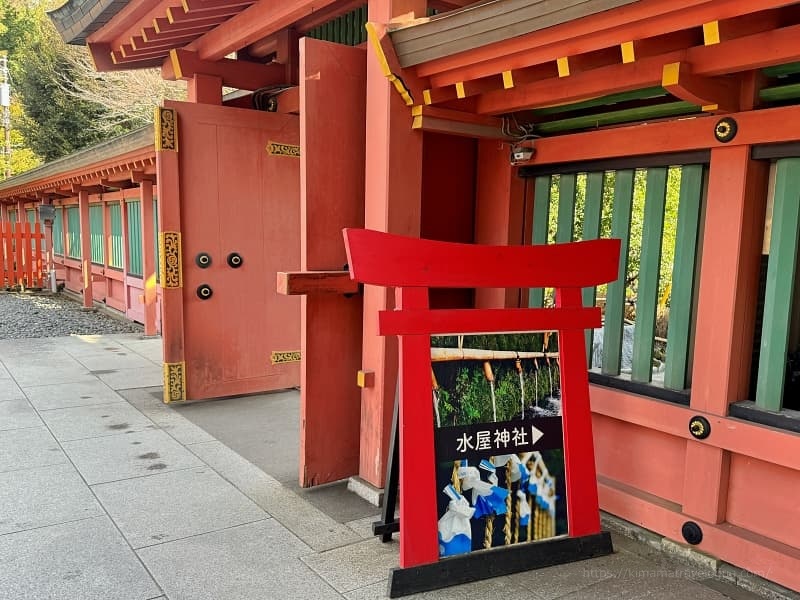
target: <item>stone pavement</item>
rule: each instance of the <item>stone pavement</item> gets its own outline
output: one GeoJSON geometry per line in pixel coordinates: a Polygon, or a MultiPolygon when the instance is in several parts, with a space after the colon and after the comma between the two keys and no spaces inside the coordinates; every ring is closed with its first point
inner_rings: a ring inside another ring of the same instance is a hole
{"type": "MultiPolygon", "coordinates": [[[[287,483],[262,470],[182,415],[181,410],[161,403],[160,339],[143,339],[135,334],[0,341],[0,600],[146,600],[385,599],[388,570],[397,564],[397,542],[383,544],[370,536],[370,524],[378,513],[345,522],[333,517],[287,483]]],[[[757,597],[699,567],[677,563],[625,537],[615,536],[616,554],[599,559],[539,570],[420,595],[411,598],[452,599],[514,598],[522,600],[622,598],[740,600],[757,597]]],[[[284,426],[280,421],[260,423],[265,452],[269,452],[270,430],[284,426]]],[[[264,401],[298,402],[296,391],[258,397],[264,401]]],[[[215,409],[226,410],[223,401],[215,409]]]]}

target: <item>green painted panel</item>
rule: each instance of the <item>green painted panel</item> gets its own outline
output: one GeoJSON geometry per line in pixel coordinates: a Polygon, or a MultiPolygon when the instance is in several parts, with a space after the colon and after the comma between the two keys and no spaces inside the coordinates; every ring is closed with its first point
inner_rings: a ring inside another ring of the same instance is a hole
{"type": "Polygon", "coordinates": [[[785,375],[798,247],[798,233],[800,229],[800,158],[777,160],[769,260],[768,264],[756,396],[756,404],[761,408],[774,411],[781,411],[785,375]]]}
{"type": "Polygon", "coordinates": [[[17,219],[16,210],[8,210],[8,218],[9,220],[12,224],[17,222],[17,219]]]}
{"type": "MultiPolygon", "coordinates": [[[[533,244],[543,244],[547,243],[549,220],[550,203],[551,177],[548,175],[535,178],[532,243],[533,244]]],[[[543,307],[544,299],[544,288],[532,288],[529,292],[529,307],[539,308],[543,307]]]]}
{"type": "Polygon", "coordinates": [[[561,243],[572,242],[574,235],[574,226],[576,195],[576,190],[577,174],[560,175],[559,184],[558,211],[557,222],[557,229],[555,239],[556,243],[561,243]]]}
{"type": "MultiPolygon", "coordinates": [[[[587,173],[586,180],[586,188],[583,225],[582,240],[591,240],[599,238],[601,222],[604,172],[587,173]]],[[[583,288],[583,306],[594,307],[596,300],[596,287],[583,288]]],[[[586,330],[587,358],[590,358],[593,340],[593,330],[586,330]]]]}
{"type": "Polygon", "coordinates": [[[667,168],[652,168],[647,170],[647,176],[643,228],[636,305],[636,321],[634,331],[632,370],[632,381],[648,383],[652,380],[652,360],[658,298],[658,290],[664,220],[666,201],[667,168]]]}
{"type": "MultiPolygon", "coordinates": [[[[37,218],[36,213],[36,209],[26,209],[27,221],[30,225],[30,229],[32,233],[36,231],[34,228],[37,218]]],[[[31,239],[31,250],[35,250],[35,241],[31,239]]],[[[43,246],[43,240],[40,246],[43,250],[44,245],[43,246]]]]}
{"type": "Polygon", "coordinates": [[[774,66],[763,69],[763,73],[768,77],[781,77],[797,73],[800,73],[800,62],[794,62],[781,65],[774,66]]]}
{"type": "Polygon", "coordinates": [[[581,110],[636,100],[641,100],[667,96],[666,90],[660,86],[653,87],[607,95],[575,103],[542,108],[533,110],[533,114],[537,116],[545,116],[581,110]]]}
{"type": "Polygon", "coordinates": [[[63,207],[55,207],[55,212],[52,230],[53,240],[53,253],[62,257],[64,253],[64,238],[63,207]]]}
{"type": "Polygon", "coordinates": [[[603,338],[602,373],[610,375],[620,375],[621,351],[624,320],[626,278],[631,227],[632,205],[635,173],[632,169],[615,172],[614,179],[614,199],[612,211],[611,237],[621,239],[619,278],[607,286],[607,292],[603,338]]]}
{"type": "Polygon", "coordinates": [[[160,261],[158,233],[158,205],[157,198],[153,198],[153,218],[154,240],[155,273],[156,281],[160,283],[160,269],[159,267],[160,261]]]}
{"type": "Polygon", "coordinates": [[[70,206],[66,208],[67,232],[67,254],[68,258],[81,259],[80,229],[80,219],[78,206],[70,206]]]}
{"type": "Polygon", "coordinates": [[[701,107],[691,103],[681,101],[608,112],[569,118],[538,124],[535,129],[535,133],[542,134],[552,134],[567,131],[592,128],[608,125],[665,117],[697,113],[701,111],[701,107]]]}
{"type": "Polygon", "coordinates": [[[103,204],[94,204],[89,206],[90,241],[91,243],[91,257],[92,263],[103,265],[105,260],[104,241],[103,204]]]}
{"type": "Polygon", "coordinates": [[[312,38],[346,45],[355,46],[360,44],[366,41],[366,36],[365,25],[367,21],[367,12],[366,5],[350,12],[335,18],[308,31],[305,35],[312,38]]]}
{"type": "Polygon", "coordinates": [[[760,99],[766,102],[775,102],[795,99],[800,98],[800,84],[797,83],[793,84],[764,88],[759,91],[759,95],[760,99]]]}
{"type": "Polygon", "coordinates": [[[112,203],[108,204],[110,224],[110,237],[109,250],[110,254],[109,259],[109,266],[118,269],[122,269],[124,260],[122,227],[121,208],[120,203],[112,203]]]}
{"type": "Polygon", "coordinates": [[[142,258],[142,229],[140,203],[139,201],[128,201],[126,203],[128,230],[128,255],[129,261],[127,271],[129,275],[137,276],[141,277],[143,273],[142,258]]]}
{"type": "Polygon", "coordinates": [[[700,165],[687,165],[682,167],[676,236],[671,289],[664,384],[666,388],[681,390],[687,388],[687,375],[695,280],[696,260],[703,189],[704,167],[700,165]]]}

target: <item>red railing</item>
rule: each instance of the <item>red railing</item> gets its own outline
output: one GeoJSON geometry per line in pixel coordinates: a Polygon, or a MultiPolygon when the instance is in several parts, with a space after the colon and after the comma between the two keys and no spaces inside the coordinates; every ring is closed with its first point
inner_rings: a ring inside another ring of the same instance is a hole
{"type": "Polygon", "coordinates": [[[27,222],[21,223],[0,222],[0,288],[44,288],[46,283],[46,267],[45,252],[43,248],[45,236],[40,223],[31,224],[27,222]]]}

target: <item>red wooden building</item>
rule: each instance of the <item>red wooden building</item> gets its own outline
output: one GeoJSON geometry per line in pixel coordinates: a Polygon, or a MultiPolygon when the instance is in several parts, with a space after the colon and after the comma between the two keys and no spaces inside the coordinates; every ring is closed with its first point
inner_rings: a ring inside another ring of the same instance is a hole
{"type": "MultiPolygon", "coordinates": [[[[504,0],[461,7],[461,0],[268,2],[264,0],[70,0],[52,16],[66,40],[87,45],[99,70],[160,67],[165,78],[187,80],[190,101],[161,107],[154,137],[143,131],[0,183],[3,220],[45,201],[64,207],[53,245],[69,288],[128,313],[155,331],[159,314],[165,349],[165,395],[168,400],[198,399],[302,385],[301,483],[311,485],[355,475],[378,487],[383,481],[398,361],[395,342],[377,335],[376,313],[394,303],[391,292],[368,285],[361,294],[346,274],[342,227],[361,227],[440,240],[490,244],[550,243],[607,236],[623,239],[620,283],[585,292],[584,302],[604,305],[604,326],[586,343],[593,354],[590,382],[601,508],[681,543],[683,523],[696,521],[704,534],[698,549],[800,592],[800,504],[793,493],[800,480],[797,386],[800,307],[796,272],[800,210],[800,2],[724,0],[504,0]],[[94,261],[92,206],[107,243],[94,261]],[[155,212],[162,272],[156,289],[147,284],[156,275],[155,212]],[[141,275],[130,271],[132,246],[141,246],[141,275]],[[132,236],[130,222],[138,214],[142,239],[132,236]],[[223,86],[240,90],[223,101],[223,86]]],[[[432,306],[537,306],[550,301],[546,290],[433,291],[432,306]]]]}

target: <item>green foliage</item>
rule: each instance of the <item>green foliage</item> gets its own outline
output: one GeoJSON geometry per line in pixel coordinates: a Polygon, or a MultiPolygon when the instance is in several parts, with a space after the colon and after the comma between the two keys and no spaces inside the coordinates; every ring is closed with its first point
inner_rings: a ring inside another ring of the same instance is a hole
{"type": "Polygon", "coordinates": [[[14,88],[24,109],[24,115],[18,126],[29,148],[47,161],[55,159],[103,140],[105,136],[93,125],[104,118],[103,108],[69,93],[68,86],[77,84],[78,74],[67,54],[81,50],[67,47],[60,38],[49,20],[42,14],[41,7],[33,11],[38,16],[27,36],[14,54],[11,66],[14,88]]]}
{"type": "MultiPolygon", "coordinates": [[[[524,358],[520,360],[522,380],[515,359],[493,360],[489,362],[494,382],[490,382],[485,375],[484,360],[460,360],[438,361],[433,364],[433,369],[439,388],[437,393],[442,426],[462,425],[493,422],[492,391],[494,395],[498,422],[520,418],[523,410],[522,398],[524,389],[524,409],[529,409],[560,388],[558,363],[556,359],[524,358]]],[[[522,333],[464,336],[461,347],[489,351],[542,352],[543,347],[543,334],[522,333]]],[[[433,336],[431,346],[441,348],[458,348],[458,336],[433,336]]],[[[548,351],[557,352],[557,336],[552,334],[548,342],[548,351]]]]}
{"type": "MultiPolygon", "coordinates": [[[[665,216],[662,243],[662,258],[660,267],[659,298],[668,296],[671,285],[672,268],[674,261],[675,241],[680,189],[681,167],[671,167],[668,173],[665,216]]],[[[633,204],[626,284],[626,296],[630,299],[634,299],[637,291],[640,265],[647,169],[638,169],[635,174],[634,185],[633,204]]],[[[604,174],[603,194],[600,237],[610,237],[614,197],[615,172],[609,171],[604,174]]],[[[573,240],[583,239],[583,225],[586,200],[586,173],[577,175],[573,240]]],[[[551,179],[551,196],[548,229],[548,243],[554,243],[558,226],[558,211],[560,175],[554,175],[551,179]]],[[[553,304],[552,290],[548,290],[548,303],[553,304]]],[[[598,289],[599,296],[605,295],[605,285],[598,289]]]]}

